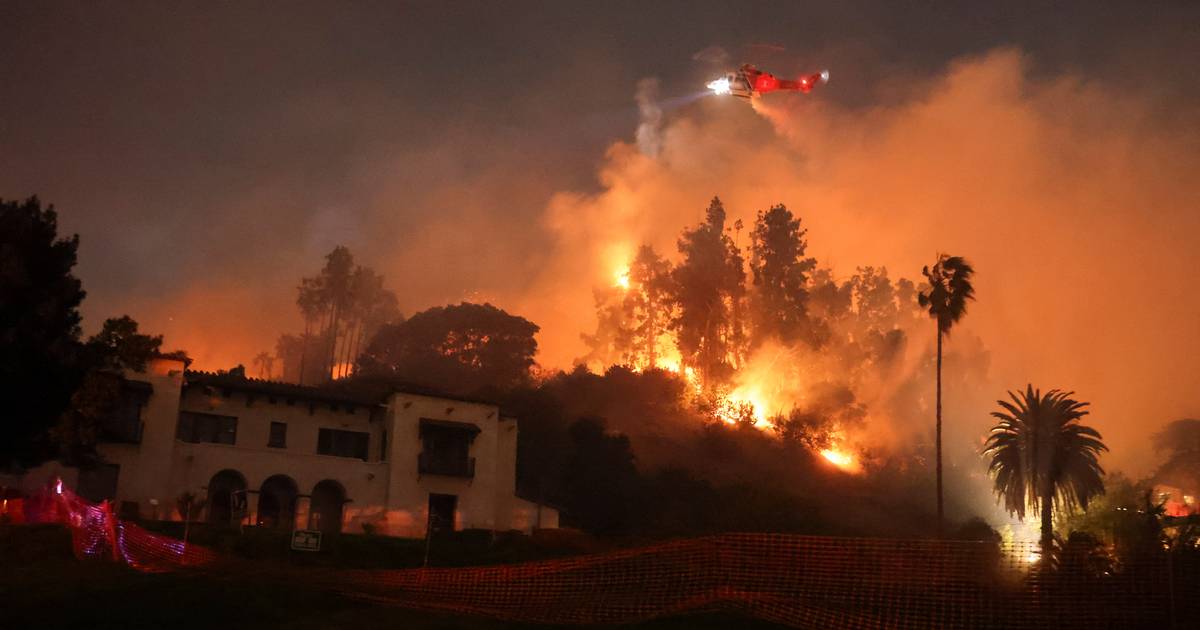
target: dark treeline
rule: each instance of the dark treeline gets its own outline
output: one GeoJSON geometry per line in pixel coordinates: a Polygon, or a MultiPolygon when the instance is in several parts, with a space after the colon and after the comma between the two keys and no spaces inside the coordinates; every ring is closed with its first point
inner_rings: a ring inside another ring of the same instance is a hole
{"type": "MultiPolygon", "coordinates": [[[[79,237],[60,238],[54,206],[43,208],[36,196],[22,202],[0,200],[0,410],[0,467],[16,464],[33,464],[53,457],[84,466],[94,461],[96,441],[103,438],[100,420],[119,402],[122,369],[140,370],[155,354],[161,354],[162,337],[139,333],[138,323],[126,315],[104,321],[98,333],[85,339],[82,335],[79,307],[87,294],[73,271],[77,258],[79,237]]],[[[169,354],[186,357],[180,350],[169,354]]]]}

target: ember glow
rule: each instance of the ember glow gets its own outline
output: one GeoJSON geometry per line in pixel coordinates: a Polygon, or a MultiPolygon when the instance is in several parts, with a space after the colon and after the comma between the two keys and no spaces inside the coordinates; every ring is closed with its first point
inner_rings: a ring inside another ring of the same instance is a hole
{"type": "Polygon", "coordinates": [[[825,449],[820,451],[821,456],[831,463],[840,468],[848,471],[855,468],[855,459],[848,454],[844,452],[832,449],[825,449]]]}

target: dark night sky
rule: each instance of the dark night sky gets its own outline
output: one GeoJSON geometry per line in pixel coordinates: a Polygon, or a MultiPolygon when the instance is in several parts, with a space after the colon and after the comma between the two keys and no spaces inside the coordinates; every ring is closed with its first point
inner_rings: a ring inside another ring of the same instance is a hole
{"type": "MultiPolygon", "coordinates": [[[[204,368],[225,367],[272,346],[275,335],[299,325],[291,301],[299,276],[316,272],[323,254],[340,242],[387,276],[407,312],[463,298],[494,299],[502,306],[555,298],[535,274],[555,256],[553,195],[596,195],[612,185],[600,175],[614,143],[631,141],[639,117],[633,96],[639,79],[657,77],[662,98],[691,93],[725,67],[693,56],[714,46],[727,51],[730,65],[750,60],[781,74],[830,68],[834,80],[809,102],[837,110],[838,120],[869,121],[959,61],[1002,49],[1021,51],[1029,81],[1067,77],[1115,105],[1101,127],[1124,127],[1120,106],[1135,112],[1129,128],[1156,130],[1176,144],[1149,159],[1188,154],[1196,143],[1200,5],[1193,2],[847,2],[843,3],[669,2],[188,3],[160,2],[0,2],[0,198],[36,195],[58,207],[62,228],[81,234],[80,274],[88,291],[85,328],[94,329],[102,318],[127,312],[197,357],[204,368]]],[[[749,112],[701,104],[667,118],[702,123],[724,115],[758,135],[771,131],[749,112]]],[[[978,319],[1003,330],[1009,311],[981,304],[978,319]]],[[[1178,366],[1197,339],[1182,345],[1158,338],[1153,348],[1177,348],[1165,365],[1178,366]]],[[[1200,402],[1186,397],[1155,411],[1181,414],[1200,402]]],[[[730,187],[716,182],[687,201],[694,205],[730,187]]],[[[1165,198],[1171,203],[1200,199],[1192,186],[1165,198]]],[[[558,336],[575,339],[588,324],[576,322],[558,336]]],[[[1062,372],[1088,379],[1086,365],[1062,372]]],[[[923,242],[915,259],[942,245],[923,242]]]]}
{"type": "Polygon", "coordinates": [[[433,154],[448,170],[471,172],[501,155],[518,155],[534,186],[496,210],[529,222],[551,191],[591,187],[594,167],[611,139],[628,136],[637,118],[631,95],[639,77],[660,76],[668,93],[684,91],[712,74],[712,66],[691,60],[694,53],[715,44],[729,50],[734,61],[767,58],[779,67],[830,66],[837,80],[829,98],[867,107],[879,82],[1001,45],[1016,45],[1036,56],[1039,71],[1076,67],[1110,81],[1114,91],[1149,82],[1161,90],[1192,88],[1198,38],[1188,30],[1200,21],[1195,4],[1139,3],[1098,11],[1095,3],[846,3],[648,2],[360,3],[355,7],[325,3],[60,3],[0,2],[0,195],[10,198],[36,194],[59,207],[65,228],[83,235],[81,271],[91,295],[88,314],[115,312],[126,294],[156,294],[231,265],[265,269],[274,277],[311,262],[335,241],[350,240],[367,254],[370,236],[356,232],[362,206],[380,187],[365,165],[381,160],[413,160],[411,167],[389,175],[415,199],[396,201],[396,222],[411,224],[441,210],[419,200],[429,189],[453,183],[454,172],[427,172],[422,156],[433,154]],[[784,45],[783,54],[753,44],[784,45]]]}

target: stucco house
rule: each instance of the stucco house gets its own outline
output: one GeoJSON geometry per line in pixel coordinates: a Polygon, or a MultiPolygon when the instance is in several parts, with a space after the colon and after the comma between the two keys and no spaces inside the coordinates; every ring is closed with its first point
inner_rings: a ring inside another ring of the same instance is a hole
{"type": "Polygon", "coordinates": [[[275,527],[355,532],[370,531],[393,536],[424,537],[428,528],[514,530],[557,527],[558,512],[516,496],[517,421],[492,404],[446,397],[415,389],[363,395],[247,378],[236,374],[189,371],[182,360],[162,356],[152,360],[144,372],[126,374],[122,406],[105,425],[99,451],[106,463],[78,474],[78,491],[84,496],[113,499],[120,510],[147,518],[182,519],[180,496],[188,492],[207,501],[191,519],[275,527]]]}

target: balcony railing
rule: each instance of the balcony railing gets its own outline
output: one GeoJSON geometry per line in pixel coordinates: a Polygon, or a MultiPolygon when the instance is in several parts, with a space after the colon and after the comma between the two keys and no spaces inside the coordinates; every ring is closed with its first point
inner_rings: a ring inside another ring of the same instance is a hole
{"type": "Polygon", "coordinates": [[[432,453],[423,452],[418,455],[418,472],[422,475],[435,475],[466,478],[473,478],[475,474],[475,458],[453,458],[439,457],[432,453]]]}

